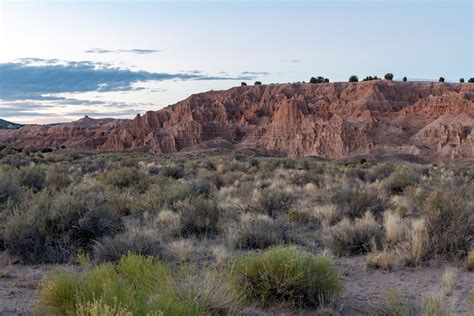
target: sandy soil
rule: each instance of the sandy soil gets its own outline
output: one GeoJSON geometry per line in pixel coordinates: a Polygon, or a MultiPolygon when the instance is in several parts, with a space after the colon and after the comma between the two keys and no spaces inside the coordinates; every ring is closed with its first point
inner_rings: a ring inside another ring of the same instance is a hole
{"type": "MultiPolygon", "coordinates": [[[[386,293],[392,290],[396,290],[406,297],[414,300],[419,299],[421,295],[440,291],[440,278],[449,263],[443,262],[431,262],[431,265],[415,268],[404,268],[389,272],[377,270],[366,270],[364,257],[352,257],[336,259],[336,263],[340,269],[344,286],[344,291],[340,301],[343,315],[365,315],[368,307],[376,304],[381,301],[386,293]]],[[[72,272],[80,271],[77,266],[65,265],[48,265],[28,266],[9,263],[5,254],[0,253],[0,315],[29,315],[33,304],[36,298],[38,285],[46,273],[56,269],[60,269],[72,272]]],[[[474,305],[470,304],[467,299],[468,295],[474,291],[474,273],[458,268],[456,275],[456,287],[453,295],[457,302],[455,310],[456,315],[464,315],[474,311],[474,305]]],[[[266,314],[283,315],[298,314],[311,315],[311,311],[292,313],[279,311],[272,313],[261,313],[266,314]]]]}

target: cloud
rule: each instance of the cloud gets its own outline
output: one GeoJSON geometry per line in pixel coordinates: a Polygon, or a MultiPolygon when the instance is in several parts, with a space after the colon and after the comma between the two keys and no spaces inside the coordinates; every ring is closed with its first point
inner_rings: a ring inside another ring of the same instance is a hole
{"type": "Polygon", "coordinates": [[[282,60],[282,62],[294,63],[298,63],[302,61],[299,59],[285,59],[287,60],[282,60]]]}
{"type": "Polygon", "coordinates": [[[265,75],[269,75],[269,72],[259,72],[243,71],[245,72],[241,72],[241,76],[254,76],[265,75]]]}
{"type": "Polygon", "coordinates": [[[86,50],[85,53],[103,54],[114,53],[124,53],[143,54],[150,54],[159,52],[162,50],[148,49],[139,49],[137,48],[133,49],[129,49],[111,50],[99,48],[94,48],[92,49],[86,50]]]}
{"type": "Polygon", "coordinates": [[[98,92],[127,91],[141,89],[132,85],[139,82],[173,80],[252,80],[259,74],[267,74],[254,72],[243,72],[238,77],[222,76],[212,76],[196,71],[173,73],[162,73],[143,71],[133,71],[127,68],[119,68],[108,63],[89,61],[63,61],[55,59],[28,58],[8,63],[0,63],[0,100],[50,100],[54,98],[61,99],[53,95],[61,93],[76,93],[96,91],[98,92]]]}

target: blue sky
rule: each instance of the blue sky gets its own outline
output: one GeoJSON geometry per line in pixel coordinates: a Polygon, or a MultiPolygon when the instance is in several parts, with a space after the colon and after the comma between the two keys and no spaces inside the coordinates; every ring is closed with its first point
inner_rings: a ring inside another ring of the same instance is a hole
{"type": "Polygon", "coordinates": [[[224,89],[238,85],[241,81],[288,82],[308,80],[312,76],[322,75],[334,81],[346,81],[350,74],[383,76],[387,72],[395,73],[395,78],[435,79],[442,75],[448,80],[456,81],[461,77],[474,77],[474,10],[472,1],[453,0],[449,1],[406,0],[402,1],[263,1],[82,1],[0,1],[0,117],[22,123],[48,123],[74,120],[85,114],[95,117],[114,117],[127,118],[174,103],[196,92],[224,89]]]}

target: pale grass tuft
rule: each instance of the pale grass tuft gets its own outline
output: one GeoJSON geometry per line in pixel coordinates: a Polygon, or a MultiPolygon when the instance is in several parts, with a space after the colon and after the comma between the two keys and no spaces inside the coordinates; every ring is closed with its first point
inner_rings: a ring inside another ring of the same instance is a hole
{"type": "Polygon", "coordinates": [[[411,265],[419,265],[423,261],[427,259],[429,254],[430,248],[430,241],[426,226],[424,219],[417,219],[412,222],[412,226],[409,233],[409,240],[398,247],[399,256],[404,259],[406,264],[411,265]]]}
{"type": "Polygon", "coordinates": [[[180,262],[184,262],[189,260],[190,259],[194,249],[194,244],[192,240],[188,239],[183,239],[175,241],[174,241],[168,244],[168,251],[170,255],[178,261],[180,262]]]}
{"type": "Polygon", "coordinates": [[[443,293],[447,296],[451,296],[452,295],[455,288],[456,269],[451,267],[447,267],[444,272],[441,278],[441,285],[443,293]]]}
{"type": "Polygon", "coordinates": [[[314,184],[310,182],[311,183],[307,183],[304,187],[305,192],[308,194],[312,195],[316,195],[318,192],[318,187],[314,184]]]}
{"type": "Polygon", "coordinates": [[[336,207],[333,205],[324,205],[320,206],[316,206],[312,211],[313,216],[322,222],[326,224],[331,225],[335,223],[337,221],[338,217],[336,207]]]}
{"type": "Polygon", "coordinates": [[[466,255],[465,264],[465,268],[469,271],[474,271],[474,250],[470,250],[467,256],[466,255]]]}
{"type": "Polygon", "coordinates": [[[229,254],[226,248],[222,245],[217,245],[212,248],[212,252],[216,262],[217,267],[218,266],[224,266],[226,263],[229,257],[229,254]]]}
{"type": "Polygon", "coordinates": [[[368,268],[377,269],[382,269],[388,271],[392,271],[394,266],[395,266],[396,260],[396,256],[392,253],[385,249],[381,251],[376,249],[374,249],[369,253],[367,255],[367,261],[366,263],[368,268]]]}
{"type": "Polygon", "coordinates": [[[154,225],[158,231],[162,236],[177,236],[180,234],[181,220],[180,214],[169,210],[162,210],[157,216],[154,221],[154,225]]]}
{"type": "Polygon", "coordinates": [[[398,242],[406,239],[408,228],[406,224],[403,221],[399,214],[387,210],[384,214],[384,225],[386,232],[386,241],[389,243],[394,244],[398,242]]]}
{"type": "Polygon", "coordinates": [[[422,295],[421,304],[422,316],[450,316],[454,315],[454,309],[456,301],[455,299],[451,299],[446,302],[446,297],[441,293],[434,293],[430,294],[422,295]]]}

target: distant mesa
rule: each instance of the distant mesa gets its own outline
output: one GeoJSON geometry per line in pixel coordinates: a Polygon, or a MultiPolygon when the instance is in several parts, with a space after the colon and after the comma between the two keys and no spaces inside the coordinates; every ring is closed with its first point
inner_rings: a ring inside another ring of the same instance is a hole
{"type": "Polygon", "coordinates": [[[80,149],[116,151],[141,149],[156,154],[169,154],[214,148],[253,149],[272,154],[287,155],[293,157],[318,157],[326,159],[346,159],[352,157],[374,157],[396,155],[412,156],[427,161],[474,159],[474,85],[466,83],[418,82],[406,82],[387,80],[368,80],[368,81],[313,84],[302,83],[254,85],[241,86],[222,91],[211,91],[193,95],[186,99],[158,111],[150,111],[131,120],[103,119],[94,119],[87,116],[78,121],[63,124],[26,126],[9,133],[7,137],[0,137],[0,144],[12,147],[63,147],[80,149]]]}
{"type": "Polygon", "coordinates": [[[17,129],[23,127],[23,125],[7,121],[6,120],[0,119],[0,129],[17,129]]]}

